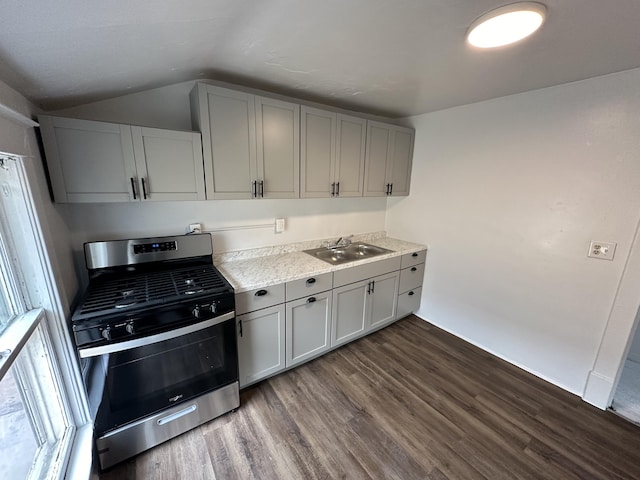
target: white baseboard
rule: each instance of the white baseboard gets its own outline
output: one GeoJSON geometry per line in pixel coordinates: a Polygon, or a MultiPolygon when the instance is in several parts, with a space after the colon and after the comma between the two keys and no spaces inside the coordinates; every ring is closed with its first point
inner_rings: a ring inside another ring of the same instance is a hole
{"type": "Polygon", "coordinates": [[[506,357],[497,352],[462,335],[422,316],[417,313],[414,313],[417,317],[467,342],[523,370],[564,390],[577,396],[581,396],[583,392],[576,391],[561,383],[525,366],[506,357]]]}
{"type": "Polygon", "coordinates": [[[592,370],[589,375],[583,396],[582,395],[583,400],[605,411],[610,406],[613,387],[613,379],[600,374],[592,370]]]}

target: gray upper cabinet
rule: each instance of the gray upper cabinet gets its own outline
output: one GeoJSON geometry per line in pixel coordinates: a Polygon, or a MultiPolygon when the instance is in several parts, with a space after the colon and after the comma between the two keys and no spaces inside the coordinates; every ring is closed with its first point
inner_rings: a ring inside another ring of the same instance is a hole
{"type": "Polygon", "coordinates": [[[62,203],[86,203],[204,199],[204,188],[200,134],[192,132],[183,132],[58,117],[39,116],[40,127],[55,199],[62,203]]]}
{"type": "Polygon", "coordinates": [[[47,116],[39,116],[38,118],[55,200],[62,203],[105,202],[123,202],[134,201],[134,193],[137,187],[136,169],[130,127],[123,125],[47,116]]]}
{"type": "Polygon", "coordinates": [[[365,166],[366,120],[356,117],[341,114],[337,114],[336,161],[334,172],[334,177],[337,184],[337,189],[336,196],[343,197],[354,197],[363,195],[363,185],[365,166]]]}
{"type": "Polygon", "coordinates": [[[325,198],[333,196],[334,177],[333,170],[335,162],[336,127],[336,114],[322,110],[305,106],[301,106],[301,198],[325,198]]]}
{"type": "Polygon", "coordinates": [[[214,86],[198,83],[191,93],[192,128],[202,131],[202,141],[207,199],[233,199],[252,198],[254,191],[254,187],[258,177],[256,159],[255,100],[253,95],[214,86]]]}
{"type": "Polygon", "coordinates": [[[205,193],[201,141],[200,134],[194,132],[176,131],[152,128],[131,126],[131,133],[133,142],[136,170],[141,189],[139,193],[142,201],[160,201],[205,200],[205,193]]]}
{"type": "Polygon", "coordinates": [[[191,93],[192,119],[193,128],[201,130],[202,135],[206,182],[208,199],[277,198],[299,198],[299,105],[206,84],[198,83],[191,93]]]}
{"type": "Polygon", "coordinates": [[[204,186],[202,166],[202,149],[199,133],[157,129],[42,115],[38,118],[55,200],[61,203],[84,203],[183,200],[204,200],[204,186]]]}
{"type": "Polygon", "coordinates": [[[258,196],[265,198],[299,198],[300,130],[300,105],[263,97],[255,97],[258,186],[258,196]]]}
{"type": "Polygon", "coordinates": [[[409,194],[414,138],[414,130],[407,128],[379,122],[367,121],[367,144],[365,170],[364,196],[405,196],[409,194]]]}
{"type": "Polygon", "coordinates": [[[308,198],[345,197],[362,196],[363,190],[366,126],[366,120],[359,118],[303,106],[301,112],[301,197],[308,198]]]}

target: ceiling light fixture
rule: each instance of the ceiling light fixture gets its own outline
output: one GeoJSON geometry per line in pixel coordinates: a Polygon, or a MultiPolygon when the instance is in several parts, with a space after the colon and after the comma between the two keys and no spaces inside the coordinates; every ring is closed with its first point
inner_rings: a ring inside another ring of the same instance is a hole
{"type": "Polygon", "coordinates": [[[507,45],[518,41],[530,35],[540,28],[544,22],[546,14],[546,6],[537,2],[520,2],[497,8],[483,15],[473,22],[467,32],[467,43],[480,48],[492,48],[507,45]]]}

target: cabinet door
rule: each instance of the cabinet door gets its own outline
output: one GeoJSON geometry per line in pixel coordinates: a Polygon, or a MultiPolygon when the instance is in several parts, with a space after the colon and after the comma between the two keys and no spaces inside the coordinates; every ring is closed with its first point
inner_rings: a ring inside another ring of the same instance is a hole
{"type": "Polygon", "coordinates": [[[204,84],[198,84],[192,93],[193,123],[194,128],[202,132],[207,199],[235,199],[252,197],[252,182],[257,179],[256,156],[255,105],[253,95],[204,84]]]}
{"type": "Polygon", "coordinates": [[[376,277],[371,280],[371,290],[370,311],[368,316],[369,322],[369,329],[371,330],[379,328],[394,321],[396,317],[396,312],[398,292],[399,272],[396,271],[388,274],[376,277]]]}
{"type": "Polygon", "coordinates": [[[300,145],[299,141],[300,115],[300,105],[296,104],[262,97],[256,97],[257,166],[260,196],[267,198],[299,198],[299,163],[300,145]]]}
{"type": "Polygon", "coordinates": [[[244,386],[271,375],[285,368],[285,308],[283,304],[237,316],[238,332],[238,347],[240,386],[244,386]]]}
{"type": "Polygon", "coordinates": [[[413,153],[414,137],[414,130],[401,127],[393,127],[391,160],[389,163],[388,177],[391,184],[391,195],[396,196],[405,196],[409,195],[411,171],[413,153]]]}
{"type": "Polygon", "coordinates": [[[339,197],[354,197],[363,195],[365,162],[366,128],[366,120],[356,117],[338,114],[337,119],[336,148],[336,156],[334,180],[337,184],[337,193],[339,197]]]}
{"type": "Polygon", "coordinates": [[[200,134],[193,132],[174,131],[161,129],[138,127],[131,127],[137,171],[143,201],[205,200],[204,178],[200,134]]]}
{"type": "Polygon", "coordinates": [[[63,203],[104,202],[125,202],[137,200],[136,173],[130,126],[108,123],[39,115],[40,129],[53,188],[55,201],[63,203]]]}
{"type": "Polygon", "coordinates": [[[289,367],[303,362],[326,351],[330,348],[330,330],[332,309],[331,308],[332,300],[331,291],[300,299],[286,304],[286,366],[289,367]]]}
{"type": "Polygon", "coordinates": [[[367,121],[367,135],[366,152],[365,171],[364,196],[387,196],[387,184],[391,182],[387,178],[388,163],[391,153],[391,130],[389,126],[378,122],[367,121]]]}
{"type": "Polygon", "coordinates": [[[350,341],[362,335],[366,332],[368,325],[366,319],[367,309],[369,280],[359,282],[347,285],[333,290],[332,323],[332,332],[331,347],[336,346],[350,341]]]}
{"type": "Polygon", "coordinates": [[[416,288],[403,293],[398,296],[398,302],[396,316],[397,319],[403,318],[415,312],[419,309],[420,305],[421,297],[421,287],[416,288]]]}
{"type": "Polygon", "coordinates": [[[326,198],[334,195],[335,189],[334,171],[336,147],[336,114],[334,113],[305,106],[301,106],[301,139],[300,196],[304,198],[326,198]]]}

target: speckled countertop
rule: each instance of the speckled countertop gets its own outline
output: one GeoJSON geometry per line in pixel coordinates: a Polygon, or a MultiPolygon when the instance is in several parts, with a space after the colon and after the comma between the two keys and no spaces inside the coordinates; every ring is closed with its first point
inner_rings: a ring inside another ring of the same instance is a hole
{"type": "Polygon", "coordinates": [[[426,249],[426,246],[386,237],[383,231],[373,234],[355,235],[352,241],[362,241],[391,250],[393,252],[366,259],[359,260],[339,265],[332,265],[309,255],[301,250],[320,247],[323,241],[306,242],[215,255],[214,260],[217,267],[238,293],[339,270],[398,256],[426,249]]]}

